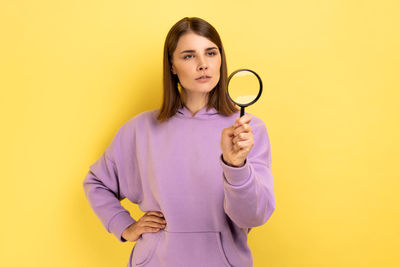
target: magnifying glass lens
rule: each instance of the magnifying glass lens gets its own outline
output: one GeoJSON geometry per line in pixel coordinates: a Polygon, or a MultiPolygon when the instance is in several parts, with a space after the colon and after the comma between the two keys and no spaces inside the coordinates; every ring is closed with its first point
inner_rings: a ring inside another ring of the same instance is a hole
{"type": "Polygon", "coordinates": [[[229,82],[229,95],[233,101],[240,105],[245,105],[250,103],[257,98],[260,90],[260,84],[258,79],[252,72],[248,71],[240,71],[232,76],[229,82]]]}

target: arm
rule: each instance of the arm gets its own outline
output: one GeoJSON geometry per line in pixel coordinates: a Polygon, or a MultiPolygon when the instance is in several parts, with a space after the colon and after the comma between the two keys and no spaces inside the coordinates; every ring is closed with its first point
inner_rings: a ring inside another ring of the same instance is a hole
{"type": "Polygon", "coordinates": [[[129,211],[122,207],[120,201],[125,198],[120,186],[121,183],[117,167],[113,158],[114,151],[119,149],[118,145],[120,144],[120,133],[117,134],[110,145],[98,160],[90,166],[90,169],[83,182],[83,186],[86,198],[87,198],[91,207],[106,229],[109,233],[113,233],[121,242],[126,242],[126,240],[122,238],[122,232],[130,225],[136,222],[130,215],[129,211]]]}
{"type": "Polygon", "coordinates": [[[250,228],[262,225],[270,218],[275,208],[275,202],[273,178],[271,170],[271,156],[270,143],[266,127],[262,121],[260,121],[253,127],[254,139],[254,146],[248,155],[243,166],[239,167],[233,167],[226,164],[221,153],[220,162],[223,172],[223,180],[225,197],[224,200],[224,209],[229,218],[241,228],[250,228]]]}

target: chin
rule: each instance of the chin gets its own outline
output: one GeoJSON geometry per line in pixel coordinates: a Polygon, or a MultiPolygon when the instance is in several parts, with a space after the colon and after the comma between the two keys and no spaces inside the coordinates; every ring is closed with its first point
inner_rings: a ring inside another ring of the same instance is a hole
{"type": "Polygon", "coordinates": [[[199,91],[206,93],[208,93],[212,91],[215,86],[211,87],[208,87],[199,89],[199,91]]]}
{"type": "Polygon", "coordinates": [[[205,85],[193,87],[193,89],[189,91],[196,92],[200,92],[207,93],[211,91],[215,86],[213,88],[212,85],[208,84],[208,85],[203,84],[205,85]]]}
{"type": "Polygon", "coordinates": [[[215,81],[204,84],[192,84],[192,86],[186,88],[190,88],[192,89],[187,90],[192,92],[203,93],[208,93],[212,91],[218,83],[218,81],[215,81]]]}
{"type": "Polygon", "coordinates": [[[205,84],[205,88],[203,88],[203,90],[209,92],[213,90],[216,86],[218,84],[218,80],[217,82],[210,83],[206,85],[205,84]]]}

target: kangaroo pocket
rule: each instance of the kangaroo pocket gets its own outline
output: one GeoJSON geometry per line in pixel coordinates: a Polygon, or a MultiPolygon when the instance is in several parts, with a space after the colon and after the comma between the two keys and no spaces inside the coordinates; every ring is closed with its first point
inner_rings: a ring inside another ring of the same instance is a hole
{"type": "Polygon", "coordinates": [[[161,234],[162,230],[158,232],[154,233],[147,232],[149,233],[143,233],[139,239],[137,240],[133,250],[133,254],[132,257],[135,264],[134,266],[143,266],[147,264],[152,257],[152,256],[154,252],[157,247],[157,244],[159,241],[161,234]]]}
{"type": "Polygon", "coordinates": [[[163,230],[156,233],[148,233],[137,241],[134,252],[134,261],[137,266],[146,266],[150,267],[157,266],[166,266],[185,267],[189,266],[198,267],[196,266],[219,267],[223,266],[232,267],[229,263],[222,245],[220,232],[170,232],[163,230]]]}

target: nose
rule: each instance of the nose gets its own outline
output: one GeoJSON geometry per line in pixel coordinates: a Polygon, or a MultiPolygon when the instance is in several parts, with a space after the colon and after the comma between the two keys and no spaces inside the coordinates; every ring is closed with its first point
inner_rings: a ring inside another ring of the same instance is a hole
{"type": "Polygon", "coordinates": [[[198,66],[198,70],[201,71],[209,69],[208,68],[206,64],[202,64],[198,66]]]}
{"type": "Polygon", "coordinates": [[[203,71],[208,69],[208,67],[204,59],[202,57],[199,62],[199,64],[197,68],[198,71],[203,71]]]}

